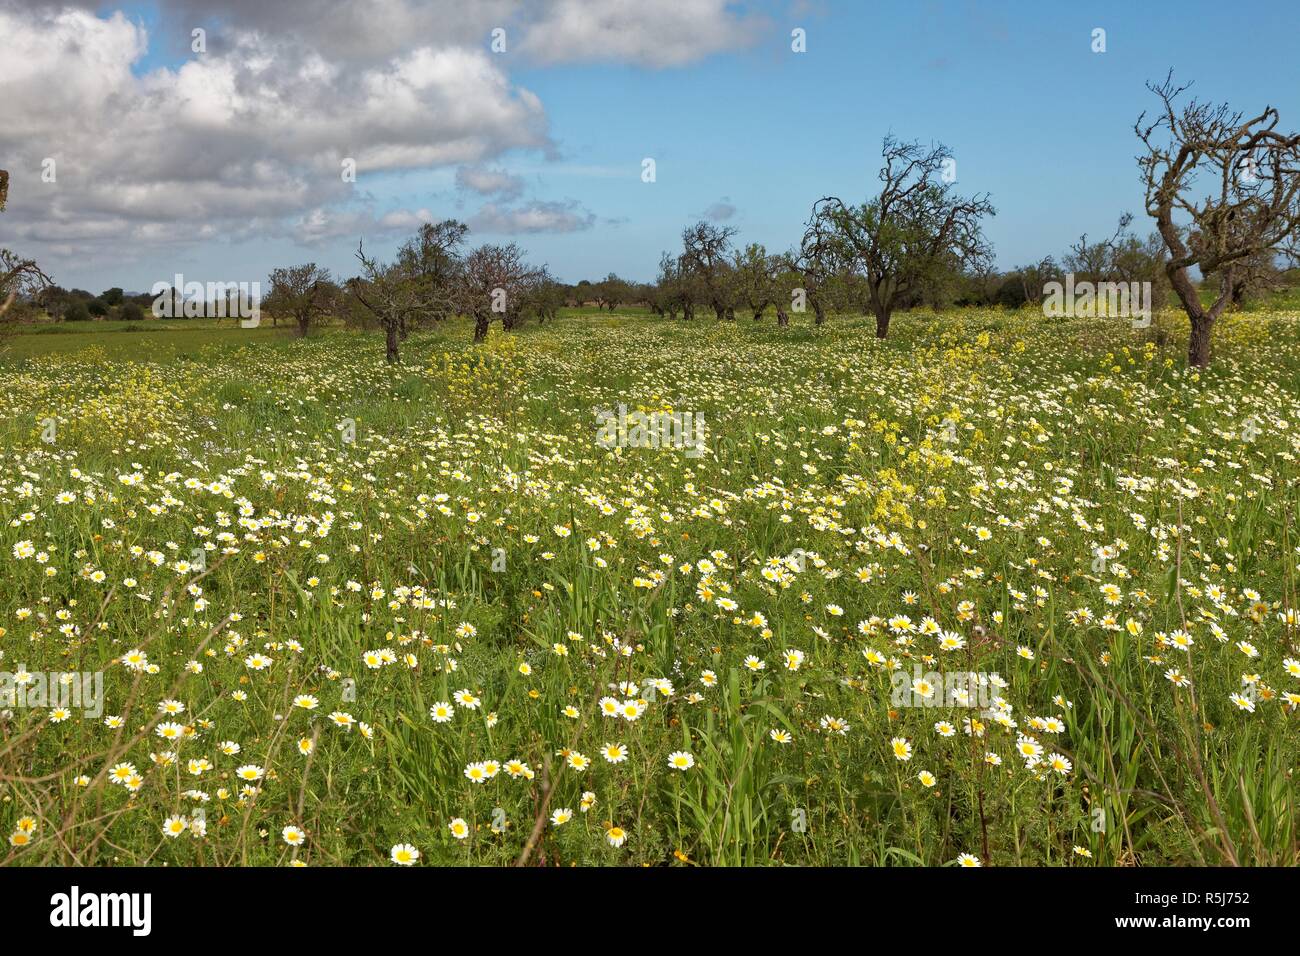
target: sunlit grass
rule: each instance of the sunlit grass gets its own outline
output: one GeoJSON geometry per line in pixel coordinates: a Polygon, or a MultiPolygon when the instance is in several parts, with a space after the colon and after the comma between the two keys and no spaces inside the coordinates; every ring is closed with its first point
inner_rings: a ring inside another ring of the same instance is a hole
{"type": "Polygon", "coordinates": [[[384,366],[380,336],[333,329],[302,342],[268,329],[17,336],[0,384],[1,670],[104,672],[104,714],[16,706],[0,725],[0,828],[11,863],[388,864],[397,845],[415,846],[421,864],[953,864],[965,853],[987,865],[1296,864],[1297,642],[1300,325],[1294,312],[1237,313],[1218,331],[1216,365],[1198,374],[1184,368],[1184,323],[1165,315],[1151,328],[992,311],[902,315],[884,343],[860,317],[810,324],[682,322],[586,312],[472,347],[462,321],[410,337],[399,368],[384,366]],[[619,406],[703,415],[709,453],[599,446],[595,410],[619,406]],[[997,676],[983,702],[920,707],[898,682],[963,672],[997,676]],[[148,669],[123,662],[142,650],[148,669]]]}

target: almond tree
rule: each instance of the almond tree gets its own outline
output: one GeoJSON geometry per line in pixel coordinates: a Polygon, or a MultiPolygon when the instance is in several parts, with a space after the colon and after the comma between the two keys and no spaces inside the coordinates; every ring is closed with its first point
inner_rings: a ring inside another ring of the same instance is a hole
{"type": "MultiPolygon", "coordinates": [[[[51,286],[52,282],[34,260],[24,259],[7,249],[0,248],[0,318],[7,313],[19,295],[34,295],[51,286]]],[[[6,205],[9,182],[9,173],[0,169],[0,212],[6,205]]]]}
{"type": "Polygon", "coordinates": [[[706,302],[714,311],[719,320],[727,318],[729,309],[734,318],[734,307],[731,303],[732,294],[729,255],[732,237],[736,234],[735,228],[719,226],[703,221],[682,230],[683,251],[680,261],[682,271],[697,280],[706,302]]]}
{"type": "Polygon", "coordinates": [[[463,261],[460,280],[460,302],[465,311],[475,319],[473,342],[478,343],[484,340],[494,317],[500,316],[504,328],[512,328],[517,324],[519,316],[528,299],[529,289],[545,275],[545,270],[535,268],[524,261],[524,252],[514,242],[506,245],[484,244],[471,251],[463,261]]]}
{"type": "MultiPolygon", "coordinates": [[[[469,231],[468,225],[451,219],[435,223],[424,223],[413,238],[404,243],[398,253],[397,261],[415,284],[427,308],[414,317],[414,321],[440,321],[459,311],[457,295],[462,267],[462,259],[459,251],[469,231]]],[[[405,339],[409,330],[409,322],[400,328],[400,338],[405,339]]]]}
{"type": "Polygon", "coordinates": [[[1146,153],[1137,158],[1145,188],[1146,206],[1169,253],[1164,269],[1191,323],[1187,361],[1201,368],[1210,364],[1212,327],[1231,301],[1239,269],[1247,268],[1250,259],[1272,251],[1295,253],[1300,225],[1300,134],[1278,132],[1279,114],[1271,105],[1250,119],[1228,107],[1188,100],[1180,112],[1174,102],[1190,85],[1174,86],[1171,70],[1161,85],[1146,85],[1162,102],[1157,116],[1148,124],[1145,111],[1134,125],[1146,153]],[[1210,306],[1204,306],[1189,270],[1218,276],[1218,290],[1210,306]]]}
{"type": "Polygon", "coordinates": [[[329,310],[336,288],[327,269],[320,268],[313,262],[304,265],[274,269],[270,276],[267,306],[271,311],[282,311],[292,316],[296,323],[298,337],[305,337],[313,320],[324,314],[329,310]]]}
{"type": "Polygon", "coordinates": [[[849,206],[836,197],[824,197],[814,204],[812,217],[850,270],[860,272],[866,280],[869,305],[876,318],[876,337],[886,337],[893,311],[920,291],[941,271],[969,267],[992,255],[981,234],[980,218],[996,214],[986,195],[965,198],[955,195],[949,170],[955,169],[949,149],[941,145],[927,148],[916,142],[905,143],[886,136],[882,150],[884,162],[879,174],[882,185],[879,195],[857,206],[849,206]]]}
{"type": "Polygon", "coordinates": [[[793,294],[795,289],[803,287],[804,278],[796,266],[797,255],[794,251],[771,255],[770,260],[773,278],[775,308],[778,327],[789,327],[789,315],[787,309],[793,307],[793,294]]]}
{"type": "Polygon", "coordinates": [[[650,301],[651,307],[658,315],[665,315],[671,319],[676,319],[680,311],[685,318],[692,318],[690,288],[683,270],[681,258],[666,251],[661,254],[658,274],[655,282],[651,289],[650,301]]]}
{"type": "Polygon", "coordinates": [[[768,255],[764,246],[758,243],[751,243],[743,251],[739,250],[735,252],[732,265],[737,293],[750,310],[755,321],[760,321],[766,309],[776,298],[776,280],[779,268],[778,257],[768,255]]]}
{"type": "Polygon", "coordinates": [[[365,254],[360,242],[356,256],[362,267],[362,275],[347,281],[346,286],[353,296],[380,324],[386,335],[386,361],[391,364],[400,363],[400,343],[414,326],[425,319],[436,321],[459,312],[461,262],[456,251],[469,229],[454,219],[442,222],[424,224],[415,237],[403,244],[393,263],[385,263],[365,254]]]}
{"type": "Polygon", "coordinates": [[[833,221],[815,206],[797,251],[792,254],[790,261],[794,271],[798,274],[805,304],[813,307],[815,315],[815,324],[819,326],[825,322],[828,286],[841,268],[841,246],[836,241],[833,221]]]}

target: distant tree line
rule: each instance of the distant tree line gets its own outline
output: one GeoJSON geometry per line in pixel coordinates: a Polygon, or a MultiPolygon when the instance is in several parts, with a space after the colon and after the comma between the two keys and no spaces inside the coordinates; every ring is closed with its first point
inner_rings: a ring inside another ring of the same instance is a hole
{"type": "MultiPolygon", "coordinates": [[[[1142,146],[1138,164],[1153,232],[1140,236],[1129,213],[1121,215],[1113,235],[1098,241],[1084,235],[1061,255],[999,272],[981,226],[995,211],[988,195],[961,196],[956,188],[956,162],[947,147],[885,137],[878,188],[858,203],[827,195],[815,201],[796,246],[771,253],[760,243],[739,244],[733,227],[702,220],[683,229],[679,249],[662,253],[654,283],[636,283],[611,273],[599,280],[562,284],[514,243],[465,248],[469,228],[455,219],[425,224],[385,262],[358,244],[359,275],[339,282],[314,263],[274,269],[263,306],[275,325],[284,317],[302,336],[324,315],[385,332],[387,361],[400,361],[400,346],[412,330],[459,314],[473,319],[473,341],[483,342],[494,322],[509,331],[530,319],[553,320],[561,307],[592,306],[605,311],[639,304],[666,318],[735,320],[738,310],[759,321],[772,309],[779,326],[789,325],[791,313],[810,312],[819,326],[831,315],[857,312],[874,318],[876,336],[886,338],[896,312],[921,307],[1034,305],[1065,278],[1097,285],[1141,284],[1150,290],[1149,308],[1176,302],[1189,317],[1188,363],[1200,367],[1210,362],[1212,329],[1224,310],[1282,286],[1286,267],[1300,263],[1300,135],[1278,132],[1279,112],[1270,107],[1251,118],[1220,105],[1178,100],[1188,87],[1174,85],[1171,73],[1161,85],[1147,84],[1161,103],[1153,118],[1140,115],[1133,129],[1142,146]]],[[[113,288],[98,295],[54,285],[34,261],[0,248],[0,313],[7,326],[38,309],[66,322],[113,316],[129,320],[143,318],[154,298],[113,288]]],[[[0,210],[7,197],[9,176],[0,170],[0,210]]]]}

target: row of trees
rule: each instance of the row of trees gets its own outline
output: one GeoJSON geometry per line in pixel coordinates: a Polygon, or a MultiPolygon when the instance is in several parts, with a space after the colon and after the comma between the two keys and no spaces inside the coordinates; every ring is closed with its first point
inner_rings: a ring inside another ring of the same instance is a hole
{"type": "MultiPolygon", "coordinates": [[[[1300,135],[1278,132],[1279,112],[1270,106],[1250,119],[1224,105],[1175,104],[1187,87],[1174,85],[1171,73],[1161,85],[1147,84],[1162,104],[1152,120],[1140,115],[1133,128],[1144,150],[1138,158],[1147,212],[1156,228],[1144,239],[1125,213],[1112,237],[1091,243],[1085,234],[1058,262],[1051,257],[1005,272],[997,272],[981,224],[996,213],[988,195],[962,196],[955,189],[955,163],[947,147],[885,138],[877,192],[857,204],[828,195],[816,200],[797,247],[773,253],[760,244],[736,245],[734,228],[701,220],[682,231],[680,252],[662,254],[655,283],[641,285],[614,276],[566,287],[516,245],[485,244],[464,252],[468,227],[454,220],[426,224],[385,263],[358,246],[359,276],[340,282],[314,263],[274,270],[264,307],[273,317],[290,316],[302,336],[325,313],[385,330],[387,361],[400,361],[400,344],[413,328],[457,314],[473,317],[475,342],[483,340],[494,320],[511,330],[531,315],[544,322],[562,306],[592,303],[603,309],[644,302],[663,317],[692,319],[701,310],[730,321],[741,308],[758,320],[773,306],[779,324],[788,325],[790,312],[811,309],[820,325],[831,312],[857,311],[874,316],[877,337],[885,338],[895,311],[923,305],[1023,305],[1041,301],[1047,286],[1072,273],[1078,282],[1151,284],[1153,308],[1175,297],[1190,319],[1189,364],[1209,364],[1212,328],[1226,307],[1278,284],[1280,261],[1300,262],[1300,135]]],[[[70,319],[130,308],[120,288],[98,296],[55,288],[35,263],[0,248],[0,314],[24,297],[70,319]]],[[[9,177],[0,171],[0,209],[9,177]]]]}
{"type": "Polygon", "coordinates": [[[564,290],[544,266],[531,265],[517,244],[483,244],[465,253],[461,252],[469,227],[455,220],[424,224],[414,237],[403,244],[392,261],[384,263],[359,246],[356,254],[362,273],[343,284],[349,296],[359,305],[366,320],[383,328],[386,336],[386,360],[391,363],[400,361],[400,344],[414,328],[455,315],[467,315],[474,320],[474,342],[483,341],[493,322],[499,320],[505,329],[512,329],[530,315],[541,321],[554,318],[564,301],[564,290]]]}
{"type": "Polygon", "coordinates": [[[830,311],[858,310],[875,317],[877,337],[886,338],[894,311],[919,305],[1001,304],[1014,307],[1042,301],[1046,286],[1068,274],[1093,283],[1150,283],[1154,309],[1174,296],[1190,319],[1189,365],[1209,364],[1212,328],[1227,306],[1280,285],[1281,264],[1300,262],[1300,134],[1278,132],[1279,112],[1270,106],[1250,119],[1224,105],[1176,102],[1187,86],[1174,86],[1171,73],[1161,85],[1147,84],[1162,104],[1153,120],[1140,115],[1134,129],[1145,150],[1137,159],[1145,191],[1145,209],[1156,227],[1145,239],[1132,230],[1132,215],[1124,214],[1111,238],[1091,243],[1085,234],[1057,263],[1052,257],[1001,274],[993,268],[991,250],[980,229],[985,216],[996,215],[987,195],[964,197],[955,193],[955,161],[946,148],[884,139],[879,192],[855,206],[831,195],[816,201],[797,248],[771,255],[762,245],[733,246],[734,229],[702,221],[684,229],[680,253],[663,253],[649,303],[661,315],[693,318],[697,308],[710,309],[718,319],[734,320],[736,308],[749,308],[756,320],[773,304],[780,324],[788,323],[787,302],[795,309],[811,308],[819,325],[830,311]],[[1201,272],[1201,286],[1193,280],[1193,270],[1201,272]],[[1212,294],[1203,302],[1202,286],[1212,294]]]}

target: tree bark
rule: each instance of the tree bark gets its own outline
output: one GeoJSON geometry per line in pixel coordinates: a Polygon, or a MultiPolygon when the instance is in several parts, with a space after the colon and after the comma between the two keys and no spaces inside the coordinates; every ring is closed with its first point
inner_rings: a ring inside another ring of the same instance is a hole
{"type": "Polygon", "coordinates": [[[1197,318],[1192,318],[1189,342],[1188,362],[1190,366],[1204,368],[1210,364],[1211,353],[1210,348],[1211,336],[1214,320],[1208,316],[1204,316],[1197,318]]]}
{"type": "Polygon", "coordinates": [[[386,360],[388,364],[398,364],[400,361],[399,346],[399,328],[397,324],[389,322],[386,326],[386,360]]]}
{"type": "Polygon", "coordinates": [[[789,317],[784,308],[778,305],[777,308],[777,322],[779,327],[788,327],[789,323],[789,317]]]}
{"type": "Polygon", "coordinates": [[[887,337],[891,316],[890,310],[878,307],[874,309],[876,321],[876,338],[883,339],[887,337]]]}
{"type": "Polygon", "coordinates": [[[488,332],[490,323],[490,317],[485,315],[476,315],[476,321],[473,339],[474,343],[480,343],[484,341],[488,332]]]}

